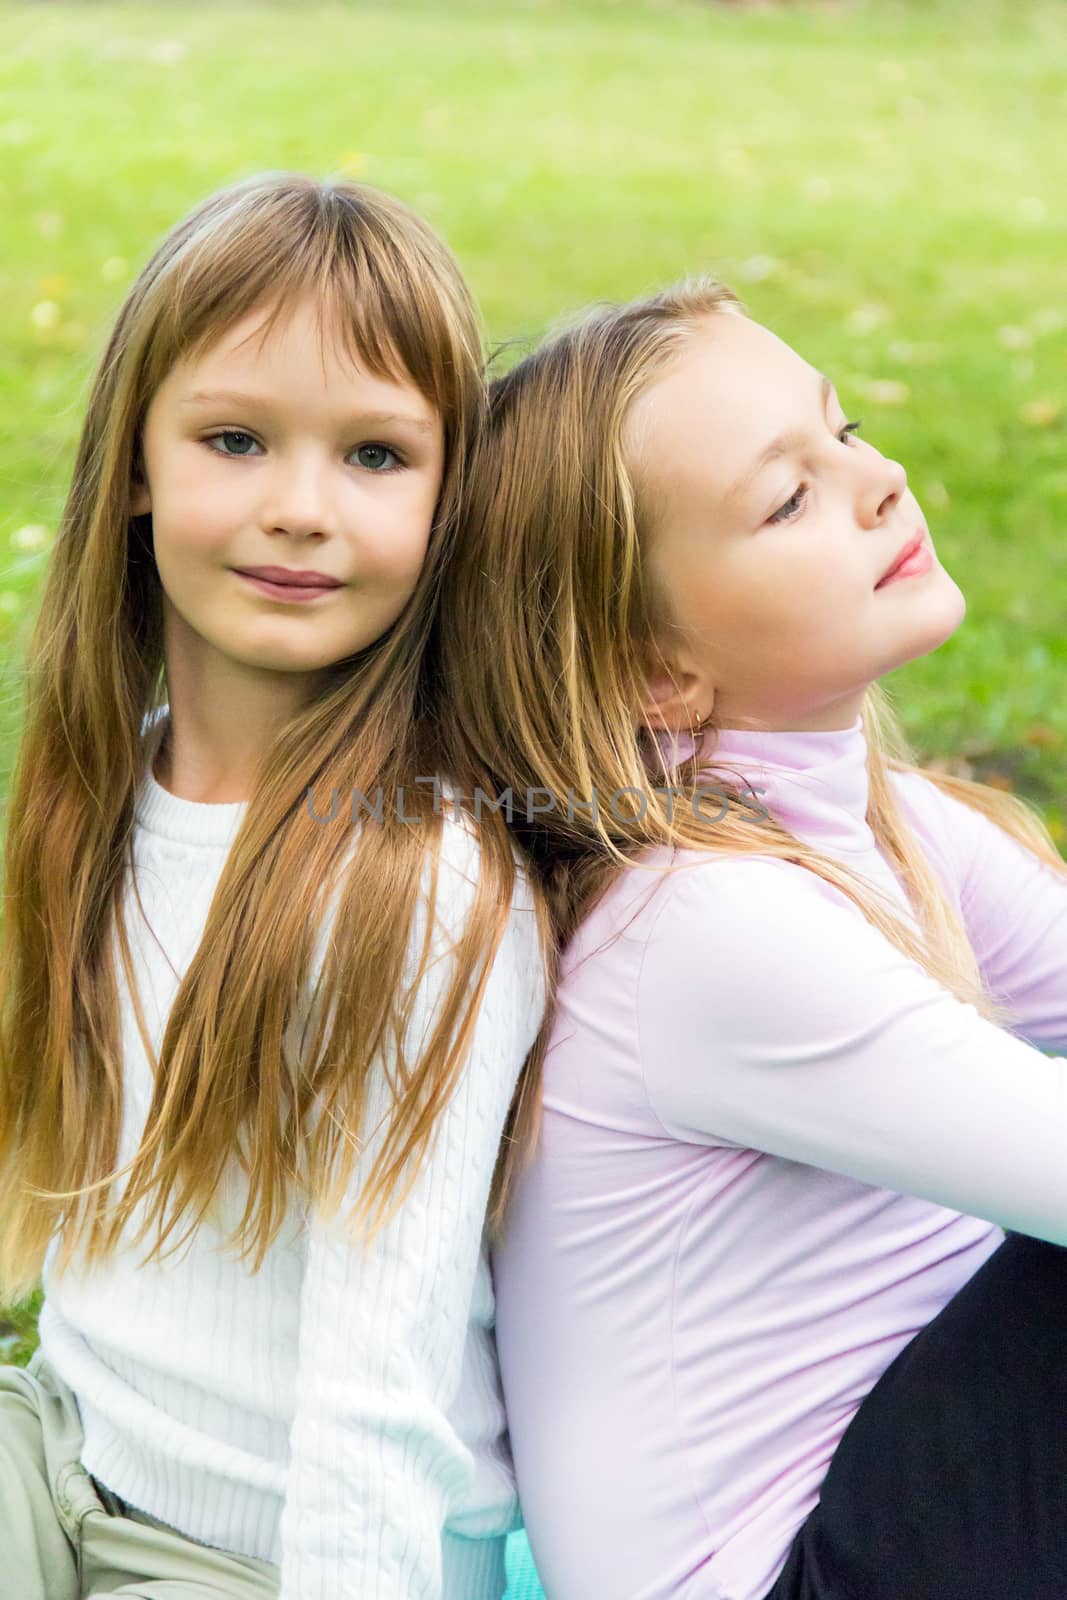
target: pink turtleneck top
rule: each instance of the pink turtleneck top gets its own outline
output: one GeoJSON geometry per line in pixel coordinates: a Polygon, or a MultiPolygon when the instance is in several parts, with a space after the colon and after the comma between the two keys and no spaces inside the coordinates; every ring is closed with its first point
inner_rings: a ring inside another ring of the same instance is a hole
{"type": "MultiPolygon", "coordinates": [[[[839,891],[792,862],[686,853],[684,870],[668,875],[626,869],[582,926],[565,954],[557,1020],[545,1068],[543,1137],[518,1189],[506,1239],[494,1257],[498,1344],[519,1492],[532,1551],[550,1600],[761,1600],[781,1571],[848,1422],[889,1363],[981,1266],[1010,1229],[1067,1245],[1067,1061],[1050,1052],[1067,1050],[1067,870],[1061,873],[918,773],[890,775],[906,817],[965,924],[985,981],[1012,1010],[1011,1028],[992,1025],[889,943],[839,891]]],[[[825,732],[723,732],[708,765],[740,774],[772,816],[887,889],[915,928],[904,893],[867,826],[867,746],[859,717],[849,729],[825,732]]]]}

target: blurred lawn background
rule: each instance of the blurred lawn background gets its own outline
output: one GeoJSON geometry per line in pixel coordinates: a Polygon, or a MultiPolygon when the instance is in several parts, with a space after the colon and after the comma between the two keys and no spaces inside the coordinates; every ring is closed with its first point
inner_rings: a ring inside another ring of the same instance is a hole
{"type": "MultiPolygon", "coordinates": [[[[1060,1],[892,0],[761,6],[638,0],[258,5],[0,4],[0,667],[0,782],[6,795],[19,724],[22,651],[63,500],[89,377],[121,295],[163,231],[211,188],[261,169],[288,168],[358,176],[397,192],[428,216],[455,248],[483,308],[490,343],[534,339],[564,313],[598,298],[631,297],[697,268],[720,273],[754,314],[834,378],[848,416],[863,418],[864,435],[904,462],[944,563],[969,599],[965,624],[941,649],[886,679],[921,760],[1017,790],[1037,802],[1062,848],[1067,794],[1067,548],[1065,213],[1067,182],[1067,13],[1060,1]]],[[[0,1359],[24,1363],[32,1349],[37,1301],[7,1313],[0,1359]]]]}

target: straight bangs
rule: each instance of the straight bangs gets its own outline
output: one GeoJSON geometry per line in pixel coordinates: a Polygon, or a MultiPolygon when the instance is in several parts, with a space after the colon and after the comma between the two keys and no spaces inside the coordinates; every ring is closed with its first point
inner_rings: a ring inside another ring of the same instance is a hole
{"type": "Polygon", "coordinates": [[[373,211],[343,191],[316,188],[281,195],[252,214],[237,212],[224,227],[210,227],[210,245],[202,249],[196,231],[173,261],[171,271],[154,286],[161,302],[149,378],[153,388],[182,355],[199,352],[260,304],[270,308],[261,330],[264,337],[286,309],[304,295],[314,298],[320,307],[324,341],[338,339],[352,358],[377,376],[410,381],[445,419],[466,406],[469,367],[481,365],[480,348],[469,336],[474,309],[461,279],[455,274],[452,305],[440,292],[442,268],[451,265],[441,243],[405,212],[409,233],[403,249],[385,224],[391,207],[389,196],[377,195],[373,211]]]}
{"type": "Polygon", "coordinates": [[[463,442],[483,407],[483,360],[476,309],[450,253],[430,228],[393,197],[377,191],[370,200],[352,185],[291,181],[283,188],[260,177],[226,192],[223,215],[207,202],[166,243],[167,263],[162,271],[154,258],[144,270],[146,288],[140,321],[144,357],[139,380],[140,426],[152,395],[177,361],[200,354],[259,306],[265,317],[251,337],[263,341],[299,300],[310,297],[317,305],[322,350],[341,347],[354,363],[380,378],[412,384],[442,419],[446,467],[438,509],[453,510],[463,469],[463,442]],[[256,199],[256,205],[234,206],[238,192],[256,199]]]}

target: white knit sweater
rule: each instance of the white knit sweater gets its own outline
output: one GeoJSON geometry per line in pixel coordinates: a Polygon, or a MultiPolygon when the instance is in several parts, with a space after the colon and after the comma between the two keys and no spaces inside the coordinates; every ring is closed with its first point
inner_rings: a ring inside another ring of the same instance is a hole
{"type": "MultiPolygon", "coordinates": [[[[44,1266],[41,1350],[77,1397],[84,1428],[82,1463],[108,1489],[199,1542],[279,1564],[281,1600],[497,1600],[505,1592],[504,1538],[520,1521],[496,1360],[493,1287],[482,1231],[495,1154],[518,1074],[544,1013],[544,985],[530,890],[520,876],[508,929],[495,962],[462,1079],[445,1113],[430,1161],[404,1207],[365,1256],[339,1233],[356,1187],[333,1224],[300,1212],[287,1219],[257,1275],[220,1244],[243,1213],[237,1166],[217,1226],[206,1221],[179,1254],[141,1266],[155,1233],[92,1273],[53,1271],[54,1239],[44,1266]]],[[[125,914],[146,1021],[156,1050],[180,979],[199,944],[214,889],[247,805],[195,803],[170,794],[150,772],[165,709],[149,725],[145,769],[137,799],[134,856],[147,929],[126,878],[125,914]]],[[[463,924],[477,874],[477,843],[445,810],[436,948],[446,949],[463,924]]],[[[142,1135],[153,1083],[117,956],[126,1077],[121,1162],[131,1159],[142,1135]]],[[[425,1028],[451,965],[440,960],[424,978],[413,1027],[425,1028]]],[[[357,1165],[354,1186],[362,1183],[381,1141],[375,1138],[357,1165]]]]}

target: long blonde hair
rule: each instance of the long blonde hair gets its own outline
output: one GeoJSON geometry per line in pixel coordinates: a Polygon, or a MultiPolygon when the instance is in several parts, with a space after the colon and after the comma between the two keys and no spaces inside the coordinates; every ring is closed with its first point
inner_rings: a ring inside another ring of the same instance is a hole
{"type": "MultiPolygon", "coordinates": [[[[692,802],[701,773],[714,759],[716,724],[710,719],[698,752],[674,765],[639,711],[662,608],[650,585],[643,548],[648,516],[624,449],[624,426],[635,398],[709,316],[745,310],[736,296],[714,277],[700,277],[631,304],[598,309],[543,344],[490,386],[490,420],[474,454],[460,542],[443,589],[442,614],[449,622],[435,640],[443,686],[442,715],[452,719],[455,739],[473,745],[496,785],[522,795],[539,788],[558,799],[552,809],[513,812],[513,823],[551,907],[555,936],[554,965],[577,925],[620,870],[657,845],[714,854],[755,854],[791,861],[841,890],[882,934],[956,996],[999,1025],[1011,1020],[997,996],[986,992],[965,930],[902,812],[888,774],[919,770],[882,685],[871,684],[862,714],[869,773],[868,824],[906,891],[923,937],[917,937],[881,890],[841,862],[804,842],[772,817],[756,826],[742,788],[715,772],[728,811],[710,829],[692,802]],[[588,801],[628,789],[644,797],[633,813],[588,801]],[[465,665],[471,658],[482,662],[477,677],[465,665]]],[[[928,781],[986,816],[1059,871],[1067,870],[1040,815],[1022,799],[960,777],[927,773],[928,781]]],[[[494,1234],[500,1238],[515,1172],[535,1143],[546,1026],[513,1108],[506,1165],[493,1214],[494,1234]]]]}
{"type": "MultiPolygon", "coordinates": [[[[429,789],[414,777],[442,770],[422,672],[441,574],[453,542],[466,458],[485,409],[483,345],[477,315],[452,254],[430,228],[398,200],[366,186],[283,173],[254,177],[213,194],[170,231],[128,293],[94,378],[70,488],[28,651],[23,728],[9,802],[0,978],[0,1296],[20,1299],[36,1285],[51,1236],[62,1229],[61,1271],[82,1239],[89,1263],[111,1253],[140,1201],[146,1213],[135,1243],[157,1222],[156,1255],[187,1210],[195,1213],[176,1250],[207,1215],[232,1154],[248,1176],[248,1203],[236,1236],[259,1267],[295,1192],[334,1212],[358,1155],[371,1066],[388,1040],[396,1050],[390,1127],[353,1215],[376,1231],[406,1198],[460,1068],[514,887],[515,856],[502,819],[483,819],[478,887],[444,1002],[418,1062],[405,1062],[402,1042],[429,950],[432,908],[418,972],[408,988],[404,968],[424,866],[438,867],[442,817],[429,789]],[[424,567],[403,613],[376,643],[331,668],[314,700],[282,722],[260,768],[211,904],[205,931],[166,1021],[145,1128],[120,1204],[107,1208],[122,1124],[122,1067],[111,931],[116,932],[142,1038],[152,1060],[121,909],[125,868],[132,865],[135,790],[144,773],[143,721],[164,701],[161,588],[152,554],[150,517],[130,517],[131,487],[147,405],[174,362],[209,345],[256,306],[275,316],[308,291],[317,296],[322,328],[347,343],[371,372],[413,382],[443,420],[445,467],[424,567]],[[305,1057],[288,1061],[282,1041],[304,998],[325,887],[336,882],[341,855],[350,856],[320,981],[325,1004],[305,1057]],[[376,796],[376,823],[362,828],[356,852],[346,827],[321,827],[305,798],[320,784],[376,796]]],[[[465,785],[462,749],[453,741],[456,786],[465,785]]]]}

